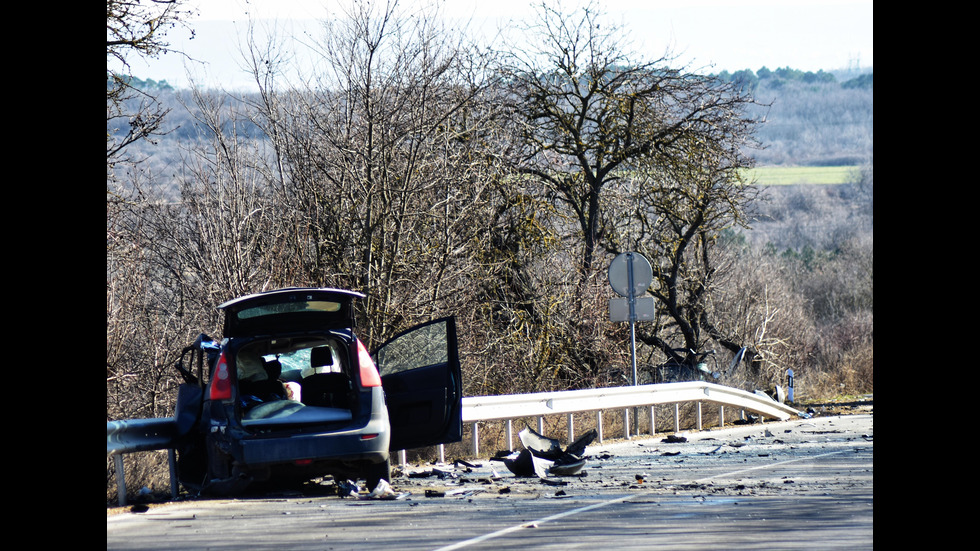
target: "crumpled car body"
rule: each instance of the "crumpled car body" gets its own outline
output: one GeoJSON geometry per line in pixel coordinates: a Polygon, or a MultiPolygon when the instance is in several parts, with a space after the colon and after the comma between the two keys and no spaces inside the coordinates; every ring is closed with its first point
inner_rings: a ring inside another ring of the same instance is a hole
{"type": "Polygon", "coordinates": [[[587,446],[597,438],[597,431],[593,429],[584,434],[563,450],[559,441],[540,434],[528,427],[519,432],[519,438],[525,449],[518,453],[514,453],[503,459],[506,467],[515,475],[521,477],[534,477],[545,478],[549,475],[560,476],[573,476],[579,474],[585,465],[584,453],[587,446]]]}
{"type": "Polygon", "coordinates": [[[460,371],[454,318],[445,318],[417,326],[396,336],[370,354],[354,332],[353,302],[364,296],[352,291],[322,288],[290,288],[241,297],[218,306],[225,314],[224,338],[217,342],[202,334],[192,345],[184,349],[178,368],[184,380],[179,390],[175,416],[178,428],[177,464],[179,481],[189,488],[219,494],[239,493],[256,481],[306,480],[331,474],[339,480],[363,478],[370,490],[390,475],[389,451],[460,441],[462,436],[460,371]]]}

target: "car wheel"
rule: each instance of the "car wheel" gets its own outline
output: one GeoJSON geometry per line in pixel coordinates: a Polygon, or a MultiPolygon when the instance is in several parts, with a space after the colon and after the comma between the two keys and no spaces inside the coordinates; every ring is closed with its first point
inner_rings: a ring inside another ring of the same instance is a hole
{"type": "Polygon", "coordinates": [[[369,492],[374,490],[382,479],[390,482],[390,460],[386,459],[385,461],[370,465],[364,469],[363,473],[366,483],[367,488],[369,492]]]}

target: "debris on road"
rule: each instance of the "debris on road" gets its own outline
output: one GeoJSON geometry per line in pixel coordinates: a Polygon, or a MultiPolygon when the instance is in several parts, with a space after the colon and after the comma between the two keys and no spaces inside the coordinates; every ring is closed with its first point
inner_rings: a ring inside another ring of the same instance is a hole
{"type": "Polygon", "coordinates": [[[427,478],[435,476],[441,479],[453,479],[457,478],[456,472],[435,468],[427,470],[423,471],[410,472],[407,474],[408,478],[427,478]]]}
{"type": "Polygon", "coordinates": [[[761,417],[757,415],[751,414],[747,414],[744,419],[738,419],[733,422],[734,425],[747,425],[756,424],[761,421],[761,417]]]}
{"type": "Polygon", "coordinates": [[[515,452],[507,457],[503,458],[504,465],[515,475],[519,477],[532,477],[536,476],[540,478],[547,478],[547,471],[554,462],[535,456],[529,449],[525,449],[519,452],[515,452]]]}
{"type": "Polygon", "coordinates": [[[585,464],[584,452],[587,446],[598,437],[595,429],[584,434],[563,450],[558,440],[544,436],[529,428],[526,428],[519,433],[519,437],[525,449],[519,452],[514,452],[504,457],[498,457],[513,474],[519,477],[532,477],[536,476],[546,482],[549,475],[558,476],[579,476],[585,464]]]}
{"type": "Polygon", "coordinates": [[[460,498],[469,497],[476,494],[485,491],[481,488],[474,488],[461,488],[455,489],[445,492],[446,497],[453,497],[460,498]]]}
{"type": "Polygon", "coordinates": [[[412,494],[408,492],[399,493],[394,491],[387,480],[381,479],[375,489],[371,492],[364,496],[359,496],[359,499],[388,500],[398,500],[405,499],[412,494]]]}
{"type": "Polygon", "coordinates": [[[336,483],[337,487],[337,495],[342,498],[349,497],[353,497],[357,498],[359,496],[360,488],[355,482],[348,480],[344,481],[339,481],[336,483]]]}
{"type": "Polygon", "coordinates": [[[550,467],[548,472],[556,476],[577,476],[585,465],[585,458],[579,458],[576,460],[570,459],[576,456],[568,454],[560,458],[550,467]]]}
{"type": "Polygon", "coordinates": [[[564,486],[569,483],[563,480],[558,480],[551,478],[540,478],[540,482],[541,482],[547,485],[556,486],[564,486]]]}

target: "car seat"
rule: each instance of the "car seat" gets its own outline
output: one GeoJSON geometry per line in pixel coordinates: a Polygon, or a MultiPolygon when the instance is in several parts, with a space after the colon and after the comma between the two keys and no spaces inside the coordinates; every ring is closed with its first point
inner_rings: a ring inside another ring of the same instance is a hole
{"type": "Polygon", "coordinates": [[[340,366],[334,363],[334,356],[330,346],[322,346],[311,349],[310,361],[313,374],[302,379],[302,398],[305,405],[340,408],[348,408],[350,403],[349,396],[352,388],[351,381],[348,375],[340,371],[340,366]]]}

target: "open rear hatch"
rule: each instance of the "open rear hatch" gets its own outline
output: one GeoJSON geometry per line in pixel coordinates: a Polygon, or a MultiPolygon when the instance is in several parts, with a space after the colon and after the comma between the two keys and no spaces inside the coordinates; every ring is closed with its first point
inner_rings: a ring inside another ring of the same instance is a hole
{"type": "Polygon", "coordinates": [[[234,338],[305,331],[351,328],[354,324],[353,300],[365,297],[361,293],[336,289],[305,289],[291,288],[250,295],[225,302],[217,307],[225,312],[224,337],[234,338]]]}
{"type": "Polygon", "coordinates": [[[317,289],[290,288],[245,296],[222,304],[218,308],[225,312],[224,337],[249,340],[236,351],[235,363],[239,382],[239,392],[242,403],[242,425],[251,431],[273,431],[312,425],[339,425],[352,421],[357,399],[350,355],[350,339],[341,340],[338,332],[347,332],[354,324],[352,300],[365,296],[351,291],[325,288],[317,289]]]}

